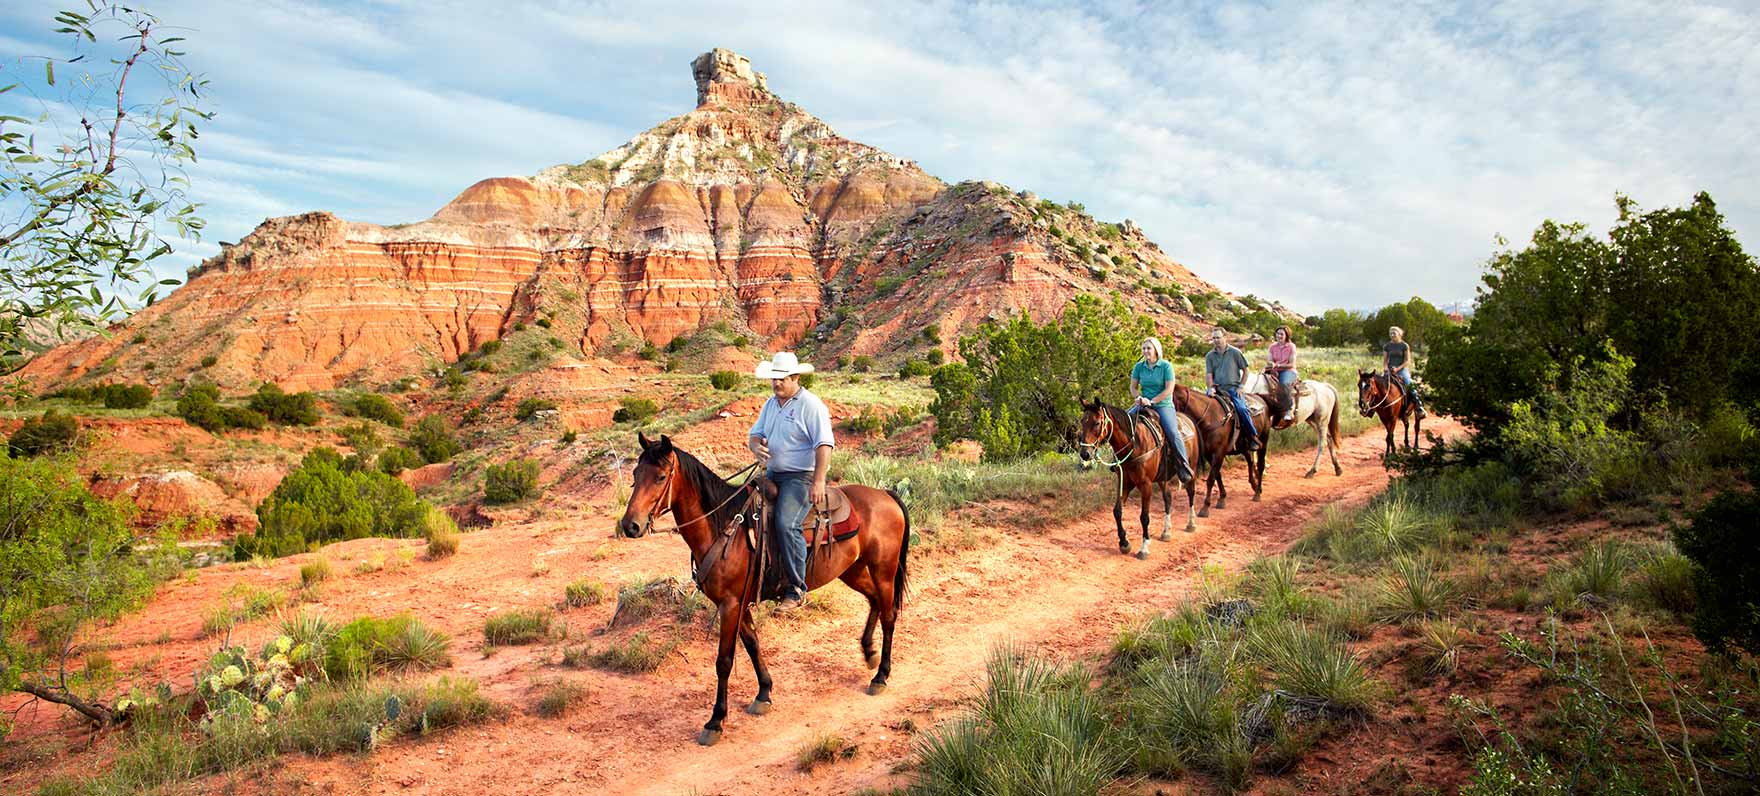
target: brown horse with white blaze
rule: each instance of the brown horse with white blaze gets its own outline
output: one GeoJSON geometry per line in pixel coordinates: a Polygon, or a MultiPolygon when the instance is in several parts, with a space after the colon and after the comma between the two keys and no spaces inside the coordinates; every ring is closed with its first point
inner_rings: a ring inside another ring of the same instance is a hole
{"type": "Polygon", "coordinates": [[[1378,416],[1386,432],[1386,443],[1384,458],[1393,454],[1396,450],[1393,429],[1396,424],[1402,425],[1404,447],[1409,450],[1414,448],[1421,432],[1421,418],[1417,417],[1414,408],[1398,378],[1389,373],[1359,370],[1359,412],[1363,417],[1378,416]]]}
{"type": "MultiPolygon", "coordinates": [[[[1130,549],[1123,523],[1123,500],[1134,489],[1140,494],[1142,543],[1136,557],[1140,560],[1147,560],[1150,546],[1149,521],[1150,492],[1159,483],[1164,506],[1164,528],[1161,541],[1171,541],[1173,473],[1163,472],[1163,446],[1171,443],[1156,441],[1149,424],[1161,422],[1148,409],[1134,421],[1125,410],[1105,404],[1096,398],[1092,403],[1082,399],[1083,415],[1078,432],[1078,449],[1082,460],[1097,459],[1117,473],[1119,484],[1114,510],[1120,552],[1128,554],[1130,549]],[[1110,463],[1100,458],[1100,445],[1109,446],[1112,456],[1110,463]]],[[[1190,419],[1182,415],[1179,430],[1183,435],[1187,450],[1198,450],[1195,426],[1190,419]]],[[[1188,499],[1187,533],[1194,530],[1195,478],[1183,482],[1188,499]]]]}
{"type": "MultiPolygon", "coordinates": [[[[719,741],[727,711],[728,683],[735,659],[735,641],[743,643],[758,682],[758,692],[746,712],[760,716],[770,711],[772,681],[762,657],[757,634],[749,607],[760,599],[763,580],[752,535],[770,532],[753,521],[761,486],[756,480],[737,486],[728,482],[663,435],[657,442],[638,434],[642,450],[635,469],[629,505],[618,524],[619,535],[634,539],[648,534],[656,518],[671,513],[691,554],[693,576],[700,590],[716,607],[719,618],[719,643],[716,661],[717,696],[714,708],[697,741],[706,746],[719,741]]],[[[867,666],[878,669],[868,688],[870,695],[884,691],[891,670],[894,629],[906,592],[910,525],[908,513],[895,493],[858,485],[840,486],[858,526],[854,537],[820,546],[817,554],[810,554],[807,576],[809,591],[838,579],[868,599],[870,611],[860,641],[867,666]],[[877,624],[884,630],[881,649],[877,654],[872,640],[877,624]]]]}

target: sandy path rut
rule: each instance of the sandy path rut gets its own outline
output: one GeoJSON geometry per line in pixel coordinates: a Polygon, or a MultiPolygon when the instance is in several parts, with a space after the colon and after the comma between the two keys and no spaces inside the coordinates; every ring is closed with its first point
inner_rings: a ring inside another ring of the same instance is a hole
{"type": "MultiPolygon", "coordinates": [[[[401,571],[342,576],[325,585],[320,609],[335,617],[408,610],[455,635],[453,673],[478,678],[487,693],[515,708],[508,721],[399,742],[364,758],[286,759],[271,771],[216,786],[273,792],[451,794],[527,792],[681,794],[844,792],[897,784],[893,770],[909,756],[912,733],[944,718],[981,683],[984,662],[997,644],[1015,641],[1066,658],[1104,653],[1121,624],[1170,607],[1197,585],[1203,565],[1234,567],[1287,546],[1325,504],[1361,502],[1385,487],[1388,476],[1379,463],[1382,435],[1374,431],[1345,441],[1339,451],[1345,474],[1303,479],[1312,451],[1275,455],[1268,464],[1265,499],[1254,504],[1238,457],[1227,468],[1232,500],[1187,535],[1179,530],[1184,494],[1176,498],[1174,540],[1153,543],[1149,561],[1119,554],[1110,509],[1046,528],[1018,507],[988,535],[993,544],[953,554],[912,556],[910,596],[900,619],[889,691],[875,697],[863,692],[869,676],[857,646],[866,604],[840,583],[829,586],[835,612],[766,623],[759,636],[775,682],[775,710],[761,718],[742,712],[756,686],[743,651],[736,659],[724,740],[706,749],[693,742],[714,700],[713,640],[699,629],[658,672],[637,676],[559,667],[557,646],[505,648],[485,657],[478,649],[483,616],[494,609],[555,604],[565,583],[585,575],[613,585],[635,575],[683,575],[689,563],[685,546],[671,535],[615,542],[607,538],[614,511],[586,509],[470,534],[460,555],[442,562],[413,561],[401,571]],[[576,680],[590,691],[585,703],[563,719],[531,716],[534,682],[557,677],[576,680]],[[855,757],[802,774],[794,763],[801,748],[828,732],[857,745],[855,757]]],[[[144,614],[115,629],[113,658],[156,677],[182,683],[215,644],[194,634],[203,611],[232,583],[287,584],[303,557],[265,569],[214,570],[168,588],[144,614]]],[[[341,573],[362,559],[415,543],[361,539],[327,549],[341,573]]],[[[608,604],[563,613],[578,640],[593,646],[612,609],[608,604]]],[[[1126,529],[1135,551],[1138,541],[1134,504],[1126,504],[1126,529]]],[[[254,644],[273,632],[265,621],[241,632],[254,644]]],[[[1158,499],[1152,501],[1151,533],[1160,534],[1158,499]]],[[[1435,431],[1457,435],[1459,426],[1437,421],[1435,431]]]]}

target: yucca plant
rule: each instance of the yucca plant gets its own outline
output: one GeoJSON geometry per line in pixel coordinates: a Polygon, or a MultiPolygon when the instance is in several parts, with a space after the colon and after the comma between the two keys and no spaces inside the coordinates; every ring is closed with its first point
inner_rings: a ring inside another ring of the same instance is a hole
{"type": "Polygon", "coordinates": [[[1425,556],[1400,556],[1391,563],[1392,570],[1383,581],[1377,608],[1378,615],[1383,621],[1397,622],[1441,616],[1452,609],[1458,592],[1453,583],[1440,573],[1425,556]]]}
{"type": "Polygon", "coordinates": [[[1286,621],[1266,624],[1255,628],[1248,636],[1248,649],[1253,658],[1262,663],[1281,690],[1297,695],[1319,699],[1334,707],[1347,710],[1364,710],[1371,704],[1375,695],[1375,687],[1360,663],[1338,636],[1304,623],[1286,621]]]}
{"type": "Polygon", "coordinates": [[[420,621],[412,618],[397,623],[389,635],[379,641],[381,648],[373,656],[389,670],[420,669],[435,669],[450,665],[451,661],[449,651],[451,639],[447,634],[432,628],[420,621]]]}

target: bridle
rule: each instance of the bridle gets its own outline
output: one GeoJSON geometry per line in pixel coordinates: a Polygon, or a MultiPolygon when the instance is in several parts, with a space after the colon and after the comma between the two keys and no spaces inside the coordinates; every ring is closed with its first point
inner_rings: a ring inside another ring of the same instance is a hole
{"type": "MultiPolygon", "coordinates": [[[[679,466],[676,457],[669,456],[670,466],[665,477],[663,493],[650,506],[648,515],[642,526],[642,535],[646,535],[653,530],[654,521],[660,517],[672,512],[672,497],[674,490],[674,480],[678,474],[679,466]]],[[[676,532],[691,524],[705,520],[743,494],[750,493],[753,485],[749,479],[719,504],[705,512],[702,517],[682,524],[675,523],[667,532],[676,532]]],[[[759,464],[755,462],[738,471],[728,478],[729,481],[752,472],[759,464]]]]}
{"type": "Polygon", "coordinates": [[[1135,458],[1136,439],[1134,434],[1125,434],[1128,444],[1126,450],[1121,453],[1111,444],[1113,433],[1118,427],[1112,416],[1112,408],[1103,404],[1098,407],[1100,418],[1098,426],[1099,432],[1098,439],[1093,443],[1084,442],[1078,439],[1077,446],[1086,454],[1110,469],[1118,468],[1135,458]],[[1103,443],[1113,452],[1114,460],[1110,462],[1101,457],[1099,450],[1103,443]]]}
{"type": "Polygon", "coordinates": [[[1403,400],[1404,396],[1402,392],[1398,394],[1392,389],[1392,375],[1370,374],[1366,376],[1360,376],[1359,387],[1359,411],[1362,416],[1367,417],[1385,408],[1391,407],[1396,400],[1403,400]],[[1369,406],[1365,391],[1368,383],[1373,383],[1380,387],[1382,378],[1386,378],[1386,386],[1382,387],[1380,400],[1373,406],[1369,406]]]}

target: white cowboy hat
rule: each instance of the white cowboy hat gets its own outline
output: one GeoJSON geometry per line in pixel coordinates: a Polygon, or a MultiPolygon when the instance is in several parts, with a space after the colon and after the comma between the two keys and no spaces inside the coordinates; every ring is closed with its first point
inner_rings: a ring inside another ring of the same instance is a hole
{"type": "Polygon", "coordinates": [[[793,352],[776,352],[770,360],[759,362],[754,373],[755,377],[761,379],[775,379],[782,378],[792,375],[814,373],[814,365],[799,362],[797,357],[793,352]]]}

